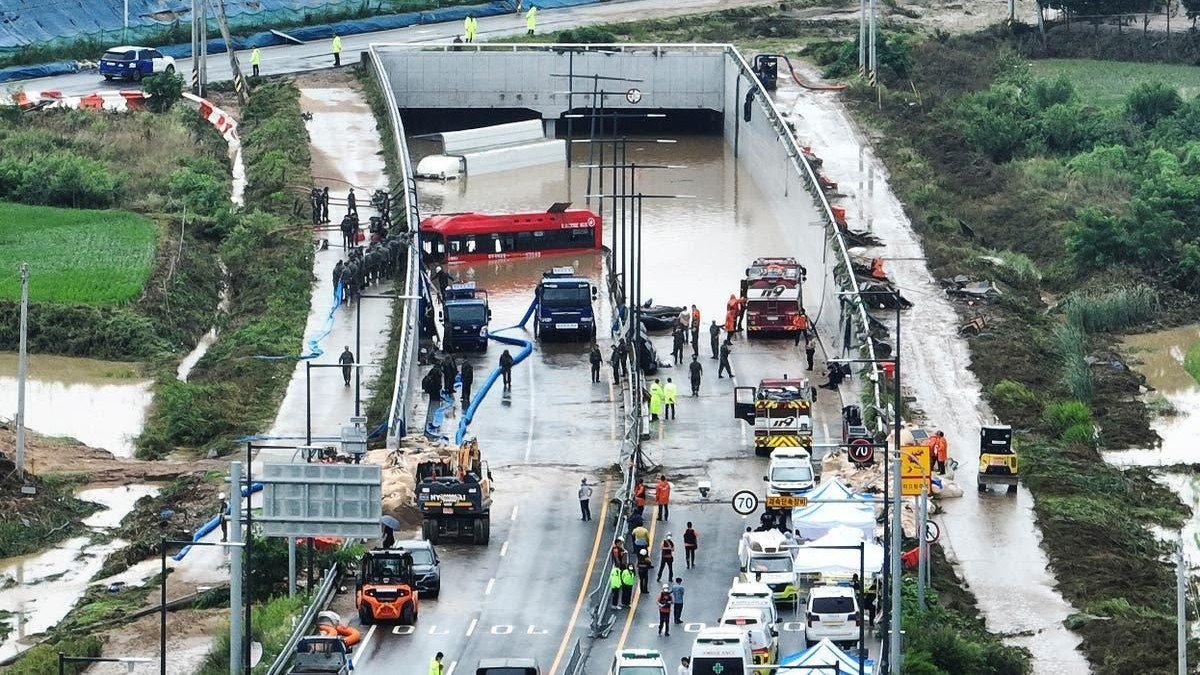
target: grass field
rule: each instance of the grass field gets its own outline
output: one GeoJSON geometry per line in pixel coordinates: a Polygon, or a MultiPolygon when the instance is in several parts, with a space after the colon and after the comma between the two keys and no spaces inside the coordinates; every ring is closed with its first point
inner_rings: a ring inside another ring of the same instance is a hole
{"type": "Polygon", "coordinates": [[[99,305],[123,303],[137,297],[150,273],[155,254],[156,236],[155,226],[149,219],[127,212],[32,207],[0,202],[0,295],[0,299],[18,299],[20,295],[19,265],[24,261],[30,264],[30,300],[99,305]]]}
{"type": "Polygon", "coordinates": [[[1033,72],[1041,77],[1052,79],[1065,74],[1072,82],[1084,102],[1103,107],[1122,106],[1125,96],[1140,83],[1159,81],[1175,85],[1184,99],[1189,100],[1200,94],[1200,67],[1188,65],[1106,61],[1083,59],[1046,59],[1032,61],[1033,72]]]}

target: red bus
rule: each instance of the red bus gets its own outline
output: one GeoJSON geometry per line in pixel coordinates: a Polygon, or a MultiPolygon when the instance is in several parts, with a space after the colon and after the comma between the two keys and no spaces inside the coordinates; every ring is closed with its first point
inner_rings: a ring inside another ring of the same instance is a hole
{"type": "Polygon", "coordinates": [[[547,211],[505,214],[459,213],[430,216],[421,222],[419,229],[423,257],[428,261],[453,263],[516,258],[536,258],[544,255],[580,253],[599,249],[602,245],[601,218],[589,209],[569,209],[569,203],[555,203],[547,211]]]}

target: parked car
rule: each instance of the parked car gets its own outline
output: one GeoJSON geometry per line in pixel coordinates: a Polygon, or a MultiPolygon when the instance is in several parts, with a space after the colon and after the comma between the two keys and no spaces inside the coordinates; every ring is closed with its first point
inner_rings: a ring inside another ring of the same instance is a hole
{"type": "Polygon", "coordinates": [[[124,79],[139,81],[144,77],[160,73],[174,73],[176,69],[173,57],[167,56],[153,48],[134,46],[121,46],[112,48],[105,52],[100,60],[99,69],[105,80],[124,79]]]}
{"type": "Polygon", "coordinates": [[[479,660],[475,673],[479,675],[541,675],[540,669],[535,659],[525,658],[491,658],[479,660]]]}
{"type": "Polygon", "coordinates": [[[829,586],[813,586],[809,594],[806,618],[806,644],[810,646],[825,638],[839,645],[856,645],[860,635],[859,623],[862,619],[854,590],[847,586],[829,586]]]}
{"type": "Polygon", "coordinates": [[[667,675],[666,666],[659,651],[646,649],[621,649],[616,652],[611,666],[608,675],[667,675]]]}
{"type": "Polygon", "coordinates": [[[441,584],[440,567],[440,559],[432,543],[426,540],[397,540],[392,547],[401,548],[409,552],[412,557],[413,574],[417,591],[422,599],[435,599],[439,596],[441,584]]]}

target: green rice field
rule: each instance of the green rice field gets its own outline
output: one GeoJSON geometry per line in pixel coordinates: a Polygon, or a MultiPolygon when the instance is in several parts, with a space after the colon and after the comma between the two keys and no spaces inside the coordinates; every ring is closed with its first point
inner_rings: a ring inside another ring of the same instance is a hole
{"type": "Polygon", "coordinates": [[[0,299],[18,299],[20,295],[20,263],[30,263],[30,300],[95,305],[109,305],[127,302],[138,297],[151,271],[156,249],[156,231],[154,223],[147,218],[123,211],[69,209],[27,206],[0,202],[0,299]]]}
{"type": "Polygon", "coordinates": [[[1174,85],[1184,100],[1189,100],[1200,94],[1200,67],[1191,65],[1108,61],[1085,59],[1041,59],[1032,61],[1033,72],[1040,77],[1053,79],[1063,74],[1071,81],[1083,102],[1100,107],[1114,107],[1123,105],[1125,96],[1137,85],[1147,82],[1161,82],[1174,85]]]}

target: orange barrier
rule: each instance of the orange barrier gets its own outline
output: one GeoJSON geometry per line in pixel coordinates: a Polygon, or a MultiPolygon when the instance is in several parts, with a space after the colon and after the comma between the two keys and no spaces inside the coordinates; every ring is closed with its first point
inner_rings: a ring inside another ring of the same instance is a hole
{"type": "Polygon", "coordinates": [[[323,623],[318,626],[318,631],[322,636],[331,637],[340,636],[347,646],[354,646],[360,641],[361,637],[360,631],[350,626],[340,625],[335,626],[328,623],[323,623]]]}

